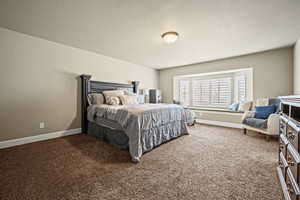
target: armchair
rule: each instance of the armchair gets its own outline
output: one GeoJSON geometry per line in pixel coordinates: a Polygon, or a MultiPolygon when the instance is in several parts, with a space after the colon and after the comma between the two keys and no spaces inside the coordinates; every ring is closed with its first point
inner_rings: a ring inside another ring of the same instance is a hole
{"type": "Polygon", "coordinates": [[[255,118],[255,111],[246,111],[243,116],[242,118],[242,122],[244,131],[244,134],[246,134],[248,129],[249,130],[250,130],[258,132],[266,135],[266,140],[269,141],[270,137],[279,134],[279,121],[280,115],[278,114],[280,101],[279,99],[269,99],[269,105],[276,104],[278,109],[276,113],[269,115],[268,119],[261,119],[255,118]]]}

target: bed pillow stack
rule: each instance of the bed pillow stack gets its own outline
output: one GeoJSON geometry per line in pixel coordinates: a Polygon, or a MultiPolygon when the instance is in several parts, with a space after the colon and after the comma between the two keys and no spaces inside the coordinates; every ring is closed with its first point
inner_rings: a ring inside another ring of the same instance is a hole
{"type": "Polygon", "coordinates": [[[123,105],[132,104],[138,104],[138,101],[137,96],[123,95],[119,96],[119,97],[121,101],[122,106],[123,105]]]}
{"type": "Polygon", "coordinates": [[[90,93],[92,94],[88,94],[87,100],[89,105],[96,104],[103,104],[105,103],[105,99],[103,95],[104,94],[98,93],[90,93]]]}
{"type": "Polygon", "coordinates": [[[106,103],[110,105],[116,105],[123,104],[121,105],[134,104],[138,104],[138,100],[137,95],[129,91],[117,90],[111,90],[109,91],[104,91],[103,94],[105,97],[106,103]]]}
{"type": "Polygon", "coordinates": [[[124,95],[124,91],[122,90],[111,90],[107,91],[103,91],[103,94],[105,98],[106,102],[106,104],[111,105],[119,105],[121,103],[119,97],[120,96],[124,95]]]}
{"type": "Polygon", "coordinates": [[[120,103],[120,100],[118,96],[107,96],[106,99],[106,103],[109,105],[120,105],[121,101],[120,103]]]}
{"type": "Polygon", "coordinates": [[[125,90],[124,93],[124,95],[120,96],[119,97],[121,101],[122,105],[133,104],[138,104],[138,97],[137,95],[130,91],[125,90]]]}

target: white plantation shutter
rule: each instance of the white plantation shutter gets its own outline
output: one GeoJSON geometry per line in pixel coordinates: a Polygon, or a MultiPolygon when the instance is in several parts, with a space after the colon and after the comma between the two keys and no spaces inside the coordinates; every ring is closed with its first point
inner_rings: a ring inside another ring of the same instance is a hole
{"type": "Polygon", "coordinates": [[[234,102],[244,102],[252,99],[253,92],[253,88],[252,84],[253,80],[253,72],[251,68],[247,69],[243,69],[231,70],[228,72],[220,72],[208,73],[196,75],[186,75],[174,77],[174,99],[180,101],[184,106],[199,107],[226,108],[234,102]]]}
{"type": "Polygon", "coordinates": [[[179,100],[182,105],[189,105],[190,103],[190,97],[189,99],[190,95],[190,89],[189,84],[190,86],[190,81],[188,80],[180,80],[179,83],[179,100]]]}
{"type": "Polygon", "coordinates": [[[210,98],[210,89],[209,80],[193,80],[192,85],[192,105],[195,106],[207,105],[211,102],[209,102],[210,98]]]}
{"type": "Polygon", "coordinates": [[[237,101],[240,102],[245,102],[246,100],[246,77],[244,76],[237,76],[236,79],[237,95],[237,101]]]}
{"type": "Polygon", "coordinates": [[[196,107],[199,106],[226,106],[231,103],[232,95],[232,91],[231,93],[232,87],[231,78],[217,78],[219,79],[198,80],[193,80],[192,85],[192,105],[196,107]]]}
{"type": "Polygon", "coordinates": [[[210,80],[211,88],[211,103],[212,105],[221,106],[226,106],[230,104],[231,103],[232,95],[231,96],[232,87],[231,78],[227,77],[229,78],[224,78],[214,79],[210,80]]]}

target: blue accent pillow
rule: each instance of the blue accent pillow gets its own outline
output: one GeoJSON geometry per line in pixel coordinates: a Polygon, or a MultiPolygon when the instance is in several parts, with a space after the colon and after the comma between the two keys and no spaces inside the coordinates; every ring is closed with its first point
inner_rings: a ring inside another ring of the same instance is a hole
{"type": "Polygon", "coordinates": [[[276,112],[276,105],[271,105],[269,106],[260,106],[256,107],[255,112],[255,118],[262,119],[266,119],[270,116],[269,115],[276,112]]]}
{"type": "Polygon", "coordinates": [[[228,106],[229,111],[230,110],[233,111],[237,111],[239,106],[239,103],[234,103],[228,106]]]}

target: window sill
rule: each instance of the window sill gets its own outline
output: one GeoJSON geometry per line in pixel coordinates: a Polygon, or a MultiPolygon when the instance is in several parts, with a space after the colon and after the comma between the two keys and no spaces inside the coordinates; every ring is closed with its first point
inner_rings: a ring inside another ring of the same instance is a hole
{"type": "Polygon", "coordinates": [[[242,113],[244,112],[238,111],[232,111],[228,109],[224,108],[219,108],[203,107],[184,107],[184,108],[193,110],[206,111],[216,111],[220,112],[235,113],[242,113]]]}

